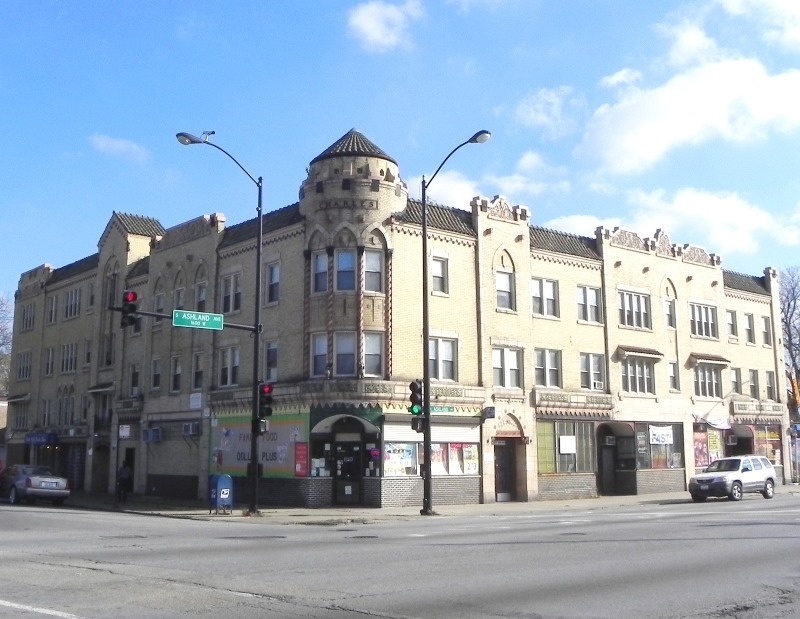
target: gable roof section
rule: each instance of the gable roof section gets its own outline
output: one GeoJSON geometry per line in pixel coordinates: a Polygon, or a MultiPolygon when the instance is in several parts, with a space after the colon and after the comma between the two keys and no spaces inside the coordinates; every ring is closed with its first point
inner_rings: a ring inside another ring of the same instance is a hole
{"type": "Polygon", "coordinates": [[[320,154],[310,161],[311,164],[329,158],[348,156],[365,156],[378,157],[391,162],[397,165],[396,161],[355,129],[351,129],[337,141],[320,154]]]}
{"type": "Polygon", "coordinates": [[[733,289],[756,294],[769,295],[770,293],[767,287],[763,276],[752,276],[723,270],[723,281],[725,287],[733,289]]]}
{"type": "MultiPolygon", "coordinates": [[[[302,222],[304,218],[299,209],[299,203],[295,203],[277,210],[262,214],[263,229],[265,233],[277,230],[302,222]]],[[[238,224],[226,227],[218,247],[223,248],[232,246],[249,239],[255,239],[258,232],[256,217],[238,224]]]]}
{"type": "Polygon", "coordinates": [[[540,227],[530,226],[530,246],[532,251],[539,250],[597,260],[601,260],[601,256],[596,248],[596,240],[592,237],[585,237],[540,227]]]}
{"type": "MultiPolygon", "coordinates": [[[[473,226],[472,213],[467,211],[444,206],[427,201],[427,227],[468,236],[476,237],[477,233],[473,226]]],[[[409,198],[405,209],[395,215],[395,219],[402,222],[420,225],[422,224],[422,201],[409,198]]]]}
{"type": "Polygon", "coordinates": [[[159,221],[153,218],[139,215],[133,215],[114,211],[113,215],[122,226],[126,233],[132,235],[149,237],[162,236],[165,234],[165,230],[159,221]]]}
{"type": "Polygon", "coordinates": [[[53,272],[48,280],[48,285],[54,284],[68,279],[84,273],[96,270],[99,264],[99,254],[95,253],[65,266],[57,269],[53,272]]]}
{"type": "Polygon", "coordinates": [[[149,263],[150,257],[146,256],[133,263],[129,268],[125,278],[126,280],[138,277],[149,273],[149,263]]]}

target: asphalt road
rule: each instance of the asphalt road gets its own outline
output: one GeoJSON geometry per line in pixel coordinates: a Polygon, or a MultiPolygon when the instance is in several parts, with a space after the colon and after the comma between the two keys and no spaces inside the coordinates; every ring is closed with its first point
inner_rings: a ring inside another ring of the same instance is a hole
{"type": "Polygon", "coordinates": [[[759,619],[800,616],[800,496],[781,493],[769,502],[756,495],[739,502],[640,504],[604,508],[578,507],[502,515],[454,515],[372,523],[274,524],[266,520],[209,520],[154,517],[139,514],[0,504],[0,617],[243,617],[339,619],[344,617],[417,618],[659,618],[759,619]]]}

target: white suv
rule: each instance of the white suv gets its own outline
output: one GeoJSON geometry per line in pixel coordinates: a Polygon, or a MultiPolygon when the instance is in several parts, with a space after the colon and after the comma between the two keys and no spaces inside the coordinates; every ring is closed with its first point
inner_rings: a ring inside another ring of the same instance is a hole
{"type": "Polygon", "coordinates": [[[773,465],[766,457],[753,455],[722,458],[713,462],[701,473],[691,478],[689,484],[689,491],[694,502],[701,502],[710,496],[715,497],[728,497],[734,501],[741,500],[744,493],[760,493],[767,499],[773,498],[776,475],[773,465]]]}

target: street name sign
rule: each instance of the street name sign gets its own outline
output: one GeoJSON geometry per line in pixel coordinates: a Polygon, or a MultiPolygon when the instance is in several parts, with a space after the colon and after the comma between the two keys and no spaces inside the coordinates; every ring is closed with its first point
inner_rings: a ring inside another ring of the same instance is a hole
{"type": "Polygon", "coordinates": [[[218,314],[180,310],[173,310],[173,326],[180,327],[220,330],[223,330],[223,314],[218,314]]]}

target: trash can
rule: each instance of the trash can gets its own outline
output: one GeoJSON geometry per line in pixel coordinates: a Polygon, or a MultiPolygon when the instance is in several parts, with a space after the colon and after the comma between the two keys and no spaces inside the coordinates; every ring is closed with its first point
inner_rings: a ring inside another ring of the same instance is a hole
{"type": "Polygon", "coordinates": [[[209,514],[213,510],[218,514],[221,508],[225,514],[232,511],[233,503],[233,484],[231,476],[227,474],[214,474],[209,477],[209,514]]]}

